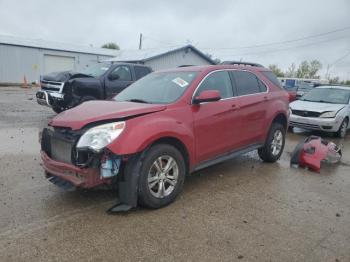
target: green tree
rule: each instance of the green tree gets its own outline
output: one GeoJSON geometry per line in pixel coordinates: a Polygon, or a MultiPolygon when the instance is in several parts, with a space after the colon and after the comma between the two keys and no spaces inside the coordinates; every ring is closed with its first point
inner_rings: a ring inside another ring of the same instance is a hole
{"type": "Polygon", "coordinates": [[[268,66],[271,71],[278,77],[284,77],[285,75],[283,71],[278,67],[279,66],[275,64],[271,64],[268,66]]]}
{"type": "Polygon", "coordinates": [[[345,85],[349,85],[350,87],[350,80],[344,80],[343,83],[345,85]]]}
{"type": "Polygon", "coordinates": [[[302,61],[302,62],[299,66],[297,70],[296,75],[299,78],[307,78],[309,73],[310,67],[308,61],[302,61]]]}
{"type": "Polygon", "coordinates": [[[329,83],[332,84],[339,84],[339,77],[335,76],[337,77],[329,78],[329,83]]]}
{"type": "Polygon", "coordinates": [[[309,62],[305,60],[306,61],[302,61],[302,62],[299,66],[296,72],[296,76],[299,78],[319,78],[321,77],[317,75],[318,71],[322,68],[322,64],[317,60],[313,60],[309,62]]]}
{"type": "Polygon", "coordinates": [[[296,76],[296,66],[293,62],[288,68],[286,72],[285,71],[285,76],[288,77],[295,78],[296,76]]]}
{"type": "Polygon", "coordinates": [[[108,42],[110,43],[107,43],[101,46],[103,48],[109,49],[120,50],[120,47],[118,46],[119,45],[113,42],[108,42]]]}
{"type": "Polygon", "coordinates": [[[310,78],[319,78],[321,77],[317,75],[317,74],[320,69],[322,69],[322,64],[317,60],[313,60],[310,62],[309,77],[310,78]]]}

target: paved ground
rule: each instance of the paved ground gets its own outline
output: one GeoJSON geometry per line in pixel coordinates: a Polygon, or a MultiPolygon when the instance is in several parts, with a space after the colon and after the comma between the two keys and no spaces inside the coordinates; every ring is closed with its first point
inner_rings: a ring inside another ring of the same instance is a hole
{"type": "Polygon", "coordinates": [[[104,211],[114,203],[114,193],[106,191],[82,192],[65,192],[52,185],[44,179],[39,157],[38,132],[54,114],[48,109],[37,105],[34,99],[34,90],[12,88],[0,88],[0,211],[0,261],[276,261],[350,261],[350,134],[346,140],[334,140],[344,145],[344,155],[341,165],[323,167],[321,174],[289,167],[290,153],[294,147],[306,134],[288,134],[286,149],[281,160],[275,164],[266,164],[259,161],[255,153],[240,157],[196,173],[186,181],[184,191],[175,203],[163,209],[152,211],[143,209],[126,215],[108,216],[104,211]]]}

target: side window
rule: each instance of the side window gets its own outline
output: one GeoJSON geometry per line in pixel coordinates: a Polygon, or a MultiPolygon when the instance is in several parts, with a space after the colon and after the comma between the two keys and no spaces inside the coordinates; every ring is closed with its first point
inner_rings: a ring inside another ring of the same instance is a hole
{"type": "Polygon", "coordinates": [[[131,75],[130,68],[127,66],[122,65],[115,68],[110,74],[111,79],[123,81],[132,81],[132,77],[131,75]]]}
{"type": "Polygon", "coordinates": [[[140,79],[141,78],[150,73],[150,69],[146,67],[135,66],[135,72],[136,80],[140,79]]]}
{"type": "Polygon", "coordinates": [[[260,91],[262,92],[266,92],[267,90],[267,88],[265,84],[258,78],[259,85],[260,87],[260,91]]]}
{"type": "MultiPolygon", "coordinates": [[[[269,71],[265,71],[261,73],[267,78],[275,85],[278,87],[282,88],[281,84],[280,82],[274,74],[273,72],[269,71]]],[[[292,86],[289,82],[289,79],[286,79],[285,83],[285,87],[286,86],[294,87],[295,83],[293,83],[292,86]]],[[[295,82],[295,80],[291,80],[293,81],[295,82]]]]}
{"type": "Polygon", "coordinates": [[[202,91],[209,90],[217,90],[220,92],[221,98],[228,98],[233,96],[233,91],[230,78],[228,72],[224,71],[217,71],[219,72],[214,72],[207,76],[195,93],[195,96],[198,96],[202,91]]]}
{"type": "Polygon", "coordinates": [[[260,88],[259,83],[257,77],[253,74],[249,72],[245,71],[232,71],[237,87],[237,95],[239,96],[253,94],[258,93],[260,92],[260,88]]]}

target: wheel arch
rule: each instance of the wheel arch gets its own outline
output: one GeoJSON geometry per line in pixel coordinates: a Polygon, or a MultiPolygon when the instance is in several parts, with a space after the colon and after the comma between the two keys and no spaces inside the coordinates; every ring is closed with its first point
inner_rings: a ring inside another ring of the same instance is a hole
{"type": "Polygon", "coordinates": [[[189,152],[185,144],[179,139],[175,137],[171,136],[165,136],[152,141],[148,147],[149,148],[155,145],[160,144],[166,144],[174,146],[177,150],[179,150],[182,155],[183,155],[186,167],[186,174],[188,174],[190,169],[190,157],[189,152]]]}
{"type": "Polygon", "coordinates": [[[277,114],[273,119],[271,123],[271,124],[274,123],[278,123],[282,124],[282,125],[285,129],[286,131],[288,127],[288,119],[286,115],[283,113],[281,112],[277,114]]]}

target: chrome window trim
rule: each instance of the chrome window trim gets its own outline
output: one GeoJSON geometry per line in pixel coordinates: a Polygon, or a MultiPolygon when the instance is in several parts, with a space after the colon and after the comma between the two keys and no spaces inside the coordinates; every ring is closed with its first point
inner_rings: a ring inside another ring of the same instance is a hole
{"type": "MultiPolygon", "coordinates": [[[[269,93],[270,89],[266,82],[264,81],[260,78],[254,73],[248,70],[244,69],[218,69],[208,73],[200,82],[197,86],[192,95],[191,102],[192,106],[193,105],[194,95],[197,91],[198,89],[201,85],[206,79],[209,76],[213,73],[215,72],[226,71],[244,71],[252,74],[262,82],[266,86],[267,90],[264,92],[255,93],[251,94],[243,95],[238,95],[226,98],[223,98],[217,101],[222,101],[231,99],[236,98],[250,96],[261,94],[265,94],[269,93]]],[[[234,88],[234,86],[231,87],[234,88]]],[[[207,103],[209,102],[204,102],[207,103]]],[[[201,104],[203,103],[198,103],[201,104]]]]}

